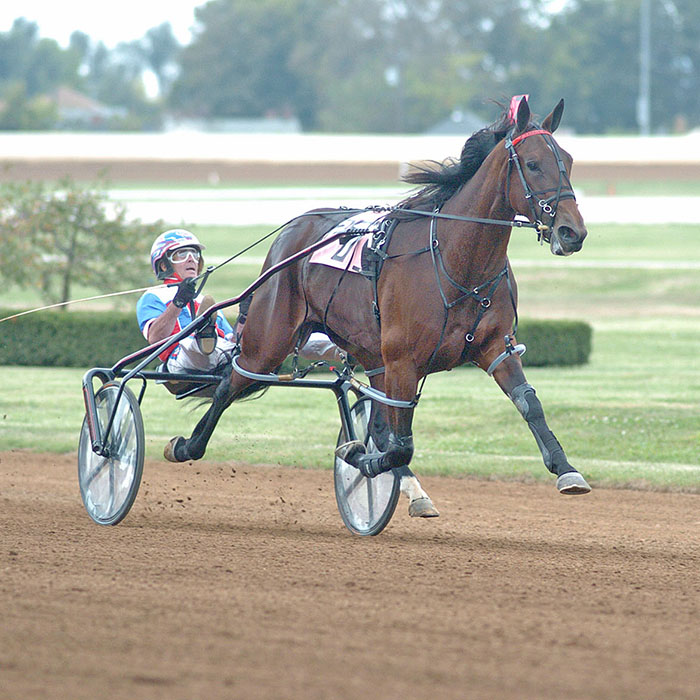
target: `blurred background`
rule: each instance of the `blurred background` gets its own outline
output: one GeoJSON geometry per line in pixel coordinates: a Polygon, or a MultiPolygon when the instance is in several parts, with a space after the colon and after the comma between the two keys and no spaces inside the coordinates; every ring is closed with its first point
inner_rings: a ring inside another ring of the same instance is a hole
{"type": "Polygon", "coordinates": [[[165,130],[183,127],[222,131],[248,130],[377,133],[469,133],[493,118],[492,101],[527,91],[536,104],[553,104],[562,96],[567,102],[567,128],[578,134],[683,133],[700,125],[700,7],[695,0],[285,0],[227,0],[136,3],[130,0],[109,6],[70,0],[56,5],[43,2],[4,3],[0,11],[0,129],[165,130]]]}
{"type": "MultiPolygon", "coordinates": [[[[513,94],[529,94],[532,110],[543,118],[563,96],[567,105],[556,139],[574,157],[573,184],[590,233],[581,252],[567,259],[554,258],[529,231],[514,231],[508,252],[519,286],[521,319],[586,321],[592,327],[592,351],[585,367],[531,369],[528,374],[578,462],[597,483],[657,483],[698,491],[700,299],[700,2],[689,0],[239,0],[98,3],[76,0],[0,4],[0,310],[0,316],[46,304],[153,285],[147,252],[157,233],[174,224],[189,227],[206,243],[206,263],[219,263],[311,207],[395,204],[409,192],[400,178],[408,163],[457,157],[470,134],[497,119],[513,94]]],[[[432,376],[417,430],[436,439],[417,468],[492,473],[496,463],[523,473],[544,476],[526,427],[514,443],[512,405],[474,371],[464,383],[432,376]],[[484,416],[489,416],[489,440],[482,440],[484,416]],[[462,407],[465,399],[473,412],[473,426],[462,407]]],[[[12,356],[4,376],[1,446],[70,450],[83,410],[77,386],[83,369],[25,368],[12,356]],[[37,415],[54,441],[36,440],[37,415]],[[41,392],[52,383],[53,414],[41,392]],[[38,387],[41,395],[27,397],[27,387],[38,387]]],[[[218,301],[236,295],[256,278],[271,238],[211,275],[206,288],[218,301]]],[[[250,462],[270,460],[268,439],[242,449],[243,437],[272,422],[249,408],[233,439],[220,436],[215,459],[242,452],[250,462]]],[[[308,419],[328,430],[313,454],[288,455],[281,434],[279,463],[324,464],[338,431],[333,413],[308,419]]],[[[148,419],[156,453],[172,431],[171,397],[163,397],[162,420],[148,419]]],[[[111,298],[71,304],[65,318],[113,313],[111,298]]],[[[0,350],[11,333],[19,334],[37,314],[0,325],[0,350]]],[[[131,325],[136,295],[117,296],[131,325]]],[[[292,415],[276,422],[284,427],[297,420],[299,406],[291,406],[292,415]]],[[[56,331],[47,347],[78,334],[56,331]]],[[[282,392],[275,402],[308,400],[282,392]]]]}

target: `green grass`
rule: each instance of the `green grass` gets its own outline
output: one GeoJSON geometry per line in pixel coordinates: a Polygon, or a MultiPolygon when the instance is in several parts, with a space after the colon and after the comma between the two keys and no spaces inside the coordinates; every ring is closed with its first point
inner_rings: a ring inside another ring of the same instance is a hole
{"type": "MultiPolygon", "coordinates": [[[[649,225],[593,224],[588,227],[588,235],[580,252],[569,258],[546,257],[545,261],[554,265],[566,267],[569,261],[590,260],[603,260],[619,263],[630,261],[661,261],[696,262],[700,261],[700,224],[674,225],[649,225]]],[[[513,259],[529,259],[538,258],[547,250],[538,251],[537,245],[533,246],[534,234],[528,229],[513,231],[509,248],[509,256],[513,259]]]]}
{"type": "MultiPolygon", "coordinates": [[[[700,260],[700,226],[592,226],[583,251],[567,259],[554,258],[545,247],[538,247],[531,231],[515,231],[509,250],[520,291],[520,312],[522,317],[587,319],[594,327],[592,362],[580,368],[529,368],[527,375],[541,398],[550,423],[574,464],[596,485],[633,485],[700,492],[700,322],[700,276],[694,267],[700,260]],[[627,262],[681,264],[680,268],[609,267],[627,262]]],[[[413,466],[418,474],[468,474],[486,478],[533,480],[551,479],[543,467],[532,436],[514,408],[490,379],[477,370],[467,368],[429,377],[414,423],[416,450],[413,466]]],[[[318,468],[330,466],[339,423],[331,392],[272,389],[262,399],[235,405],[225,413],[211,443],[206,459],[296,465],[318,468]]],[[[82,370],[2,367],[0,390],[0,448],[75,452],[83,411],[80,383],[82,370]]],[[[150,386],[143,405],[148,455],[158,458],[166,441],[175,434],[189,435],[203,409],[176,402],[162,387],[150,386]]],[[[267,243],[245,255],[248,262],[227,265],[213,275],[207,289],[219,300],[235,295],[258,276],[261,258],[267,249],[267,243]]],[[[193,227],[206,243],[209,259],[222,259],[269,232],[267,227],[193,227]]],[[[0,294],[0,307],[17,300],[14,292],[0,294]]]]}
{"type": "Polygon", "coordinates": [[[576,177],[575,166],[574,164],[573,183],[577,190],[591,196],[615,195],[620,196],[700,196],[700,181],[694,180],[668,180],[660,181],[649,178],[638,180],[627,180],[614,178],[608,179],[597,179],[593,180],[576,177]]]}
{"type": "MultiPolygon", "coordinates": [[[[582,368],[528,369],[528,379],[536,388],[551,425],[573,462],[594,484],[613,486],[627,485],[700,492],[700,401],[700,368],[691,349],[700,348],[700,327],[692,320],[675,320],[661,333],[650,332],[662,319],[601,323],[595,330],[592,361],[582,368]]],[[[491,379],[476,369],[463,368],[429,377],[414,422],[416,449],[413,465],[418,474],[446,474],[522,480],[549,480],[531,434],[515,409],[491,379]]],[[[233,405],[224,415],[211,441],[206,459],[281,464],[317,468],[330,467],[339,424],[331,392],[273,388],[260,399],[233,405]]],[[[80,385],[82,370],[5,367],[0,395],[0,451],[12,449],[70,452],[76,448],[83,412],[80,385]]],[[[166,441],[175,434],[189,434],[204,408],[177,402],[161,387],[150,385],[143,406],[148,456],[158,458],[166,441]]]]}
{"type": "MultiPolygon", "coordinates": [[[[512,236],[509,253],[521,291],[521,312],[525,315],[560,317],[573,314],[584,319],[608,313],[618,301],[623,309],[640,308],[652,313],[673,306],[681,310],[696,307],[700,294],[700,276],[693,270],[678,271],[673,269],[649,270],[642,268],[583,268],[579,265],[641,263],[685,263],[700,264],[700,225],[635,226],[629,225],[597,225],[591,227],[582,251],[567,259],[551,256],[546,246],[538,246],[531,230],[515,230],[512,236]]],[[[222,267],[210,279],[206,288],[218,301],[237,295],[258,276],[263,258],[271,242],[271,238],[250,251],[242,258],[222,267]]],[[[207,245],[206,255],[209,261],[222,261],[270,232],[270,227],[202,227],[192,228],[207,245]]],[[[37,294],[28,290],[4,289],[0,291],[0,308],[31,308],[43,304],[37,294]]],[[[115,302],[99,301],[73,305],[72,310],[95,309],[115,304],[119,308],[132,308],[138,296],[118,297],[115,302]]],[[[95,289],[77,288],[75,299],[97,294],[95,289]]],[[[143,286],[153,283],[145,260],[143,286]]]]}

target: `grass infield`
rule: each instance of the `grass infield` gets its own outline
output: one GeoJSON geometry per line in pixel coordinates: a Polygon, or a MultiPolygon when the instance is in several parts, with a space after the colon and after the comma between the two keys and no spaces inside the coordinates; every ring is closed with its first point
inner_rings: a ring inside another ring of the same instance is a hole
{"type": "MultiPolygon", "coordinates": [[[[551,426],[572,461],[594,485],[629,486],[700,492],[700,283],[698,272],[700,226],[592,226],[582,253],[559,260],[537,245],[529,232],[515,231],[509,252],[520,289],[520,312],[522,318],[569,318],[589,321],[594,327],[592,362],[579,368],[528,368],[527,375],[542,401],[551,426]]],[[[550,480],[528,427],[491,379],[472,367],[429,377],[414,419],[415,454],[413,468],[419,474],[451,474],[517,480],[550,480]]],[[[339,422],[331,392],[271,389],[262,399],[234,405],[225,413],[210,444],[206,460],[293,465],[316,468],[330,468],[339,422]]],[[[56,452],[75,452],[83,413],[80,385],[83,370],[1,367],[0,372],[0,452],[15,449],[56,452]]],[[[175,434],[189,435],[203,408],[177,402],[161,387],[150,385],[143,405],[148,457],[159,457],[166,441],[175,434]]],[[[218,300],[236,294],[257,276],[266,244],[250,252],[242,263],[226,266],[213,276],[208,289],[218,300]]],[[[200,228],[194,229],[206,242],[209,259],[222,259],[267,232],[267,228],[200,228]]],[[[12,294],[14,303],[33,304],[33,300],[12,294]]],[[[0,307],[10,301],[10,293],[0,295],[0,307]]]]}
{"type": "MultiPolygon", "coordinates": [[[[627,486],[700,492],[700,371],[695,350],[700,346],[700,328],[694,320],[668,320],[664,333],[657,332],[662,319],[601,321],[595,328],[593,357],[588,365],[577,368],[529,368],[527,375],[542,401],[550,423],[571,459],[594,485],[627,486]]],[[[463,368],[429,377],[413,422],[416,450],[413,465],[417,473],[463,475],[514,480],[544,480],[551,478],[543,466],[531,434],[513,406],[491,379],[475,368],[463,368]]],[[[272,389],[260,399],[233,405],[223,416],[206,455],[207,460],[290,465],[317,468],[330,467],[339,424],[331,392],[272,389]]],[[[13,449],[70,453],[76,449],[83,413],[80,386],[83,370],[4,367],[0,403],[0,452],[13,449]]],[[[159,457],[167,440],[175,434],[188,434],[205,408],[177,402],[161,387],[150,384],[143,405],[148,457],[159,457]]]]}

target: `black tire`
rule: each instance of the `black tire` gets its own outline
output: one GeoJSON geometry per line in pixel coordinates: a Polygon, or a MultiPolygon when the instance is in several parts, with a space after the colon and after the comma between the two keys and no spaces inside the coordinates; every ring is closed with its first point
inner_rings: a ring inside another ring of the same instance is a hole
{"type": "MultiPolygon", "coordinates": [[[[144,428],[139,403],[129,388],[124,386],[107,444],[109,456],[103,457],[93,452],[86,417],[83,422],[78,449],[78,475],[81,498],[88,514],[95,523],[102,525],[116,525],[127,515],[133,504],[141,482],[145,449],[144,428]]],[[[101,386],[95,395],[98,421],[103,434],[120,388],[118,382],[111,382],[101,386]]]]}
{"type": "MultiPolygon", "coordinates": [[[[363,536],[371,536],[379,534],[386,526],[392,517],[398,501],[400,489],[400,479],[394,469],[371,479],[365,477],[355,468],[336,456],[334,466],[334,481],[336,500],[341,517],[345,525],[351,532],[363,536]]],[[[350,409],[357,438],[365,443],[368,452],[377,451],[376,447],[368,429],[371,409],[371,399],[363,397],[354,404],[350,409]]],[[[341,429],[337,443],[339,445],[347,441],[344,430],[341,429]]]]}

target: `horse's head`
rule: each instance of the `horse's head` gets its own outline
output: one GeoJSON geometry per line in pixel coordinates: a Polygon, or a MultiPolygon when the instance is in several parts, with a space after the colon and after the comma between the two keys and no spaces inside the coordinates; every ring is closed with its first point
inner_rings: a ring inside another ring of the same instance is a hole
{"type": "Polygon", "coordinates": [[[569,178],[573,161],[570,155],[559,146],[552,136],[560,122],[564,106],[563,98],[539,126],[530,122],[531,114],[527,99],[523,97],[518,105],[514,126],[504,140],[509,157],[507,172],[506,197],[510,206],[518,213],[537,223],[539,236],[549,243],[552,254],[566,256],[580,250],[588,232],[578,208],[569,178]]]}

